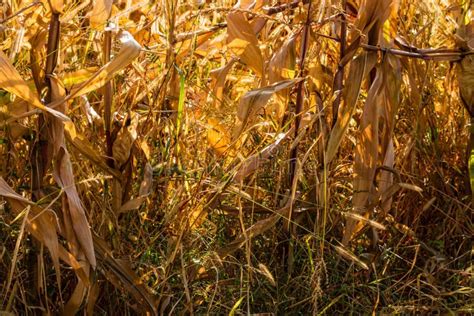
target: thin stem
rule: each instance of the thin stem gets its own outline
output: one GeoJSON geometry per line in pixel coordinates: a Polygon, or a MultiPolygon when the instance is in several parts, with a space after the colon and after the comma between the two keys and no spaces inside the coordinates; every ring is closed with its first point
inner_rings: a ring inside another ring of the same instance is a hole
{"type": "MultiPolygon", "coordinates": [[[[333,115],[332,126],[334,127],[335,123],[336,123],[342,96],[341,92],[343,88],[344,69],[344,65],[340,62],[339,62],[336,73],[334,81],[333,89],[333,93],[337,93],[335,99],[333,103],[333,115]]],[[[339,60],[342,61],[345,55],[346,48],[347,26],[345,13],[346,9],[346,0],[342,0],[342,7],[343,11],[340,15],[341,19],[340,28],[340,38],[339,36],[340,43],[339,60]]]]}
{"type": "MultiPolygon", "coordinates": [[[[106,140],[107,163],[109,167],[114,167],[114,162],[112,158],[113,153],[112,150],[113,145],[113,141],[111,133],[111,120],[112,104],[113,100],[112,97],[113,79],[106,83],[103,89],[104,105],[104,121],[106,140]]],[[[111,47],[112,41],[112,35],[110,30],[106,30],[104,33],[103,52],[103,63],[104,65],[110,62],[111,47]]]]}

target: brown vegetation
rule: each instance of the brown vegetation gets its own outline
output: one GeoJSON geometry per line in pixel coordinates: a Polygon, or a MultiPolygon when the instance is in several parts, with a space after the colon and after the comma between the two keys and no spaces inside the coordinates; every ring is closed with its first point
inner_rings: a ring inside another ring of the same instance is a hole
{"type": "Polygon", "coordinates": [[[474,28],[471,1],[437,0],[415,1],[402,0],[228,1],[51,0],[45,1],[8,0],[0,3],[0,293],[2,314],[252,314],[429,314],[436,313],[463,314],[474,313],[473,252],[474,133],[471,125],[474,114],[474,28]]]}

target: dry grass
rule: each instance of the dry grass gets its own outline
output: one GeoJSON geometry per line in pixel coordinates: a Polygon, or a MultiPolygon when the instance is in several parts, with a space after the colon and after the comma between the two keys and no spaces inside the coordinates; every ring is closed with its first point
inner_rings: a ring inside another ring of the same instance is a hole
{"type": "Polygon", "coordinates": [[[470,126],[474,112],[471,9],[469,2],[435,0],[285,1],[152,1],[27,1],[11,0],[0,3],[0,238],[0,310],[2,314],[244,314],[468,314],[474,312],[472,189],[474,181],[474,135],[470,126]]]}

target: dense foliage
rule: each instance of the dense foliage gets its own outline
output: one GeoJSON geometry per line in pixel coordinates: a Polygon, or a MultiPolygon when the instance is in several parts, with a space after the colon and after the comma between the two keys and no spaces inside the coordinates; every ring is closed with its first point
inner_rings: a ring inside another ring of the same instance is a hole
{"type": "Polygon", "coordinates": [[[474,165],[474,133],[471,124],[474,113],[474,27],[471,23],[471,1],[437,0],[414,1],[402,0],[191,1],[87,0],[7,0],[0,3],[0,313],[4,314],[197,314],[392,314],[473,313],[474,293],[472,257],[474,165]]]}

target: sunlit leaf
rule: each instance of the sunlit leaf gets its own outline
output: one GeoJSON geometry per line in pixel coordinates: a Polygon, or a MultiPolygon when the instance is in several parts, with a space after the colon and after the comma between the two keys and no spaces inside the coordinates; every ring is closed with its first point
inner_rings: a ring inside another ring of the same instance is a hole
{"type": "Polygon", "coordinates": [[[88,79],[93,76],[93,74],[99,69],[96,67],[90,67],[88,68],[82,69],[75,71],[69,72],[63,75],[61,79],[65,87],[69,89],[74,86],[80,84],[88,79]]]}
{"type": "Polygon", "coordinates": [[[340,254],[342,257],[351,261],[357,265],[361,268],[365,270],[369,270],[369,268],[366,263],[361,260],[349,250],[347,248],[337,245],[338,246],[334,246],[334,247],[338,254],[340,254]]]}
{"type": "Polygon", "coordinates": [[[253,119],[253,118],[267,103],[273,95],[273,94],[282,90],[287,89],[292,87],[303,79],[298,78],[296,79],[292,79],[284,80],[262,88],[252,90],[246,93],[240,100],[237,113],[237,116],[241,122],[246,123],[249,119],[253,119]]]}
{"type": "Polygon", "coordinates": [[[293,131],[292,129],[286,133],[282,133],[276,136],[274,142],[263,149],[259,152],[249,157],[245,160],[238,166],[236,174],[234,178],[235,181],[239,182],[256,171],[265,162],[273,155],[275,155],[278,149],[281,145],[283,140],[287,138],[293,131]]]}
{"type": "Polygon", "coordinates": [[[240,57],[242,61],[250,67],[256,74],[261,76],[263,72],[263,60],[256,36],[253,29],[245,17],[242,12],[233,12],[227,15],[228,31],[227,45],[236,55],[240,57]]]}
{"type": "Polygon", "coordinates": [[[17,96],[26,101],[35,107],[43,111],[47,112],[60,119],[66,121],[70,120],[66,115],[48,107],[44,106],[40,100],[38,95],[29,88],[28,84],[24,81],[20,75],[10,62],[7,56],[0,50],[0,88],[5,90],[17,96]]]}
{"type": "Polygon", "coordinates": [[[0,179],[0,195],[10,203],[15,214],[21,213],[27,206],[31,206],[31,211],[28,215],[27,227],[30,232],[35,238],[46,246],[50,253],[57,274],[60,275],[59,260],[59,247],[60,247],[57,234],[57,226],[56,219],[51,210],[49,211],[44,211],[32,202],[17,194],[7,183],[1,176],[0,179]]]}
{"type": "Polygon", "coordinates": [[[344,102],[342,107],[340,108],[335,126],[331,131],[326,151],[326,159],[328,163],[334,158],[341,142],[347,130],[351,118],[354,112],[356,104],[360,91],[363,80],[374,67],[376,60],[376,55],[371,53],[364,53],[360,56],[359,56],[351,63],[348,77],[348,81],[352,83],[346,87],[344,91],[344,102]]]}
{"type": "Polygon", "coordinates": [[[112,0],[95,0],[94,3],[92,12],[90,12],[90,23],[92,28],[95,29],[99,30],[103,30],[106,24],[106,23],[110,16],[113,2],[112,0]]]}
{"type": "Polygon", "coordinates": [[[141,46],[136,42],[132,35],[125,31],[121,35],[120,39],[122,43],[122,47],[113,60],[102,67],[88,79],[79,85],[71,88],[71,92],[63,100],[55,101],[48,105],[48,106],[53,108],[64,102],[97,89],[101,87],[115,76],[116,73],[124,68],[132,62],[139,54],[141,50],[141,46]]]}
{"type": "Polygon", "coordinates": [[[113,156],[115,163],[116,168],[121,168],[128,160],[130,156],[133,144],[137,138],[138,114],[134,114],[130,119],[130,124],[122,127],[117,136],[113,144],[112,150],[113,156]]]}
{"type": "Polygon", "coordinates": [[[228,62],[228,63],[221,67],[216,69],[213,69],[210,73],[212,80],[212,87],[215,99],[214,103],[216,108],[219,108],[224,96],[223,92],[225,86],[226,78],[228,74],[235,62],[235,58],[228,62]]]}
{"type": "MultiPolygon", "coordinates": [[[[91,231],[89,225],[83,205],[76,188],[71,158],[65,145],[64,130],[64,126],[61,121],[53,118],[48,127],[52,137],[53,149],[53,175],[55,180],[64,191],[68,202],[63,204],[63,215],[66,228],[72,228],[73,231],[67,231],[67,236],[70,246],[74,245],[72,248],[76,248],[78,253],[80,248],[85,254],[92,267],[96,267],[96,261],[91,231]],[[79,245],[75,245],[76,239],[79,245]]],[[[65,89],[60,80],[53,76],[50,79],[52,101],[62,99],[65,95],[65,89]]],[[[57,108],[61,111],[66,111],[66,104],[64,103],[57,108]]]]}
{"type": "Polygon", "coordinates": [[[59,14],[63,12],[64,3],[63,0],[48,0],[48,1],[50,4],[51,8],[54,13],[59,14]]]}
{"type": "Polygon", "coordinates": [[[207,130],[207,139],[209,144],[214,150],[217,154],[221,155],[225,153],[229,148],[231,140],[229,133],[222,124],[220,124],[218,120],[214,118],[209,118],[208,121],[209,128],[207,130]]]}

